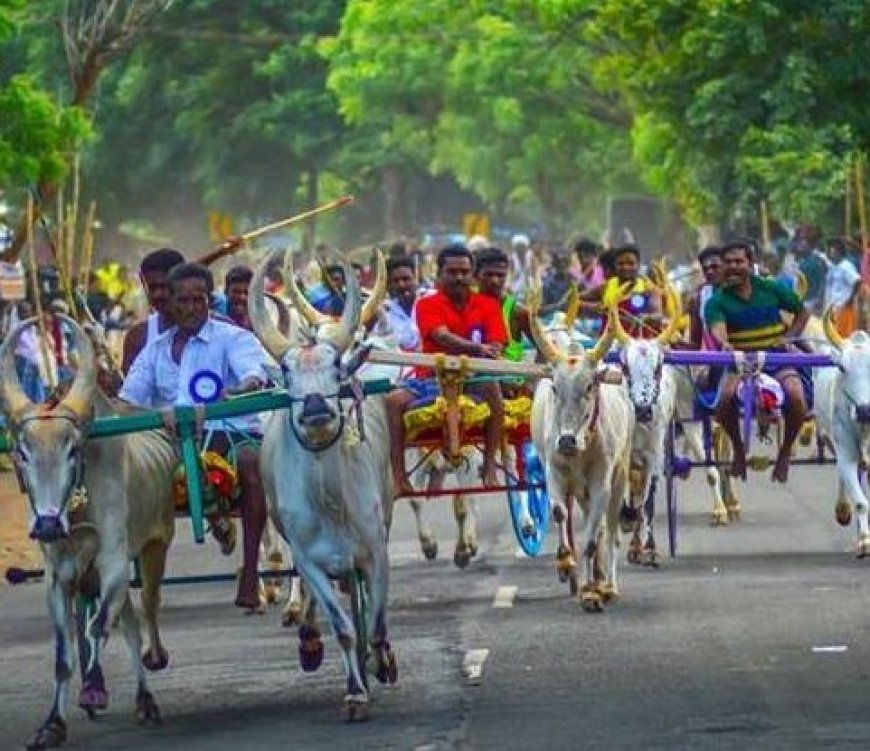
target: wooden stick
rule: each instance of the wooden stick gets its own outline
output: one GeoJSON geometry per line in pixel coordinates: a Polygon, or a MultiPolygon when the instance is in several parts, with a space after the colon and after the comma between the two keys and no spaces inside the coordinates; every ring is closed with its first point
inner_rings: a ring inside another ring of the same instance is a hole
{"type": "Polygon", "coordinates": [[[354,200],[352,195],[346,195],[299,214],[275,222],[249,231],[237,237],[231,238],[216,248],[209,251],[197,258],[196,262],[202,265],[209,265],[219,259],[235,252],[245,243],[268,233],[299,223],[322,213],[333,210],[350,203],[354,200]]]}
{"type": "Polygon", "coordinates": [[[765,253],[769,248],[770,239],[769,232],[769,222],[767,204],[766,199],[761,199],[760,204],[760,214],[761,230],[762,248],[765,253]]]}
{"type": "Polygon", "coordinates": [[[48,345],[47,331],[45,324],[38,274],[38,266],[33,235],[34,213],[33,197],[29,194],[27,206],[27,223],[26,242],[29,250],[31,279],[34,297],[34,302],[37,318],[37,323],[39,330],[39,348],[49,388],[53,390],[56,386],[48,345]]]}
{"type": "Polygon", "coordinates": [[[851,157],[847,170],[844,183],[844,235],[851,238],[852,220],[852,172],[853,170],[852,163],[855,157],[851,157]]]}
{"type": "Polygon", "coordinates": [[[868,232],[866,206],[865,201],[864,182],[865,178],[864,171],[864,153],[859,153],[856,160],[855,167],[856,197],[859,223],[862,245],[862,257],[867,251],[867,242],[868,232]]]}
{"type": "Polygon", "coordinates": [[[546,366],[540,364],[468,357],[455,355],[441,355],[421,353],[397,352],[381,350],[372,350],[368,357],[368,362],[379,364],[403,366],[435,368],[439,359],[444,357],[444,366],[446,370],[460,370],[465,360],[469,372],[497,375],[520,375],[544,377],[550,375],[550,369],[546,366]]]}
{"type": "Polygon", "coordinates": [[[86,221],[83,232],[82,247],[78,272],[79,286],[87,294],[89,283],[90,271],[92,263],[94,242],[93,229],[93,225],[95,216],[96,202],[92,200],[89,206],[86,221]]]}

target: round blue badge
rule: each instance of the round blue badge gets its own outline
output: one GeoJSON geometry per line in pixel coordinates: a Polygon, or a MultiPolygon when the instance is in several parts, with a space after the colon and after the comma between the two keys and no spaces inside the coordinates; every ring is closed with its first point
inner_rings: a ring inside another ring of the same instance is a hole
{"type": "Polygon", "coordinates": [[[632,309],[637,310],[641,310],[645,307],[646,301],[645,295],[640,294],[636,294],[631,297],[630,302],[632,309]]]}
{"type": "Polygon", "coordinates": [[[213,371],[209,370],[201,370],[194,374],[190,380],[189,389],[190,396],[195,403],[211,403],[217,401],[220,397],[223,387],[223,382],[219,375],[213,371]]]}

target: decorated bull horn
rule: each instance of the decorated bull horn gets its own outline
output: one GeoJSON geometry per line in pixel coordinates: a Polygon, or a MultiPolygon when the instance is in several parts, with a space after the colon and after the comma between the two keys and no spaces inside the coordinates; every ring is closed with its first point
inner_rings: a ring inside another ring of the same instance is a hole
{"type": "Polygon", "coordinates": [[[371,291],[370,295],[362,307],[361,319],[360,324],[366,327],[373,321],[385,299],[387,291],[387,277],[386,266],[381,250],[376,250],[376,277],[374,286],[371,291]]]}
{"type": "Polygon", "coordinates": [[[536,287],[530,290],[529,294],[526,301],[529,311],[529,327],[535,344],[548,363],[554,363],[565,359],[565,357],[554,345],[543,330],[538,317],[538,311],[540,307],[541,297],[540,289],[536,287]]]}
{"type": "Polygon", "coordinates": [[[30,326],[37,325],[37,318],[34,317],[23,321],[10,332],[0,348],[0,397],[12,424],[17,423],[28,409],[32,407],[33,403],[25,393],[21,385],[18,375],[15,362],[15,351],[21,335],[30,326]]]}
{"type": "Polygon", "coordinates": [[[579,291],[577,285],[572,284],[567,297],[567,301],[565,307],[565,314],[564,324],[569,330],[573,329],[576,320],[580,309],[580,302],[579,291]]]}
{"type": "Polygon", "coordinates": [[[95,352],[90,338],[82,327],[72,318],[65,316],[60,316],[61,320],[72,328],[75,340],[75,346],[78,353],[78,366],[73,381],[67,394],[61,401],[57,408],[64,408],[71,412],[80,421],[88,420],[92,415],[93,404],[97,386],[95,352]]]}
{"type": "Polygon", "coordinates": [[[607,307],[607,329],[612,331],[613,337],[623,345],[627,345],[631,342],[631,338],[623,327],[619,313],[618,304],[616,301],[612,301],[607,307]]]}
{"type": "Polygon", "coordinates": [[[353,342],[355,334],[360,325],[362,309],[362,296],[360,286],[353,269],[346,259],[342,259],[341,264],[344,271],[346,290],[343,313],[337,325],[330,326],[328,331],[319,334],[318,338],[330,342],[340,354],[348,350],[353,342]]]}
{"type": "Polygon", "coordinates": [[[278,313],[278,318],[277,327],[280,333],[284,336],[289,336],[291,321],[289,309],[283,299],[279,296],[270,292],[265,292],[264,295],[274,303],[278,313]]]}
{"type": "Polygon", "coordinates": [[[617,326],[619,326],[619,316],[616,306],[610,306],[608,310],[607,324],[604,331],[603,331],[593,349],[587,353],[587,358],[592,365],[597,365],[608,352],[612,343],[616,337],[617,326]]]}
{"type": "Polygon", "coordinates": [[[316,327],[322,324],[332,322],[331,318],[317,310],[308,300],[298,287],[293,270],[292,252],[287,250],[287,264],[288,268],[287,279],[287,293],[293,305],[310,326],[316,327]]]}
{"type": "Polygon", "coordinates": [[[679,332],[682,313],[679,297],[673,288],[668,284],[664,291],[665,300],[670,302],[670,308],[668,322],[665,329],[654,340],[661,345],[667,345],[676,337],[679,332]]]}
{"type": "MultiPolygon", "coordinates": [[[[278,330],[266,310],[265,304],[264,287],[265,275],[270,256],[266,255],[257,266],[251,282],[248,298],[248,314],[255,334],[269,354],[279,363],[292,345],[288,338],[278,330]]],[[[293,288],[298,290],[294,283],[293,288]]]]}
{"type": "Polygon", "coordinates": [[[837,349],[842,350],[845,344],[845,340],[837,330],[833,320],[834,305],[830,305],[825,311],[823,318],[824,331],[827,338],[832,345],[837,349]]]}

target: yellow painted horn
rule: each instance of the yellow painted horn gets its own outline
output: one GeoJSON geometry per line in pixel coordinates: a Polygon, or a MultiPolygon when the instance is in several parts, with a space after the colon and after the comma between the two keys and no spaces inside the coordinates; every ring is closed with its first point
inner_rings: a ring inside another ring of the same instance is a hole
{"type": "Polygon", "coordinates": [[[559,351],[548,337],[541,326],[538,316],[541,300],[541,293],[539,288],[536,287],[531,289],[527,297],[526,301],[529,311],[529,318],[530,330],[535,344],[548,363],[555,363],[565,359],[565,355],[559,351]]]}
{"type": "Polygon", "coordinates": [[[387,289],[387,278],[386,265],[382,252],[378,249],[376,252],[376,277],[374,286],[371,291],[369,297],[363,305],[361,316],[361,326],[368,326],[376,316],[386,297],[387,289]]]}

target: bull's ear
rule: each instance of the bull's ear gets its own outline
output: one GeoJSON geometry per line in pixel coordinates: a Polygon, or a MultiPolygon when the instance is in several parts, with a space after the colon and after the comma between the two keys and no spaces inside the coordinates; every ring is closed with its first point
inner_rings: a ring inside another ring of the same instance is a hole
{"type": "Polygon", "coordinates": [[[353,376],[356,371],[367,361],[369,355],[373,348],[371,344],[364,344],[353,351],[353,353],[345,360],[339,363],[340,380],[346,380],[353,376]]]}
{"type": "Polygon", "coordinates": [[[623,372],[619,369],[610,367],[606,367],[595,372],[595,382],[600,383],[615,385],[621,385],[623,382],[623,372]]]}

